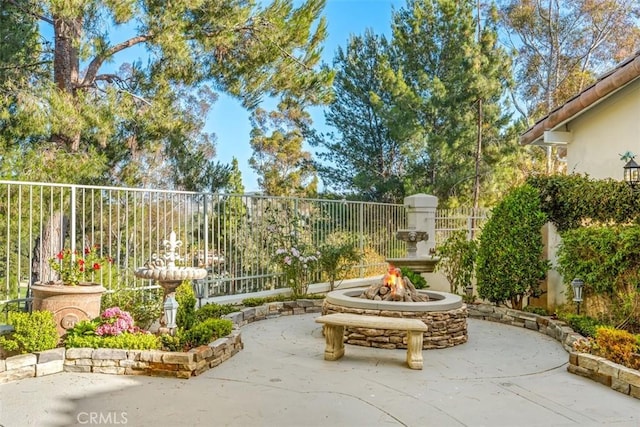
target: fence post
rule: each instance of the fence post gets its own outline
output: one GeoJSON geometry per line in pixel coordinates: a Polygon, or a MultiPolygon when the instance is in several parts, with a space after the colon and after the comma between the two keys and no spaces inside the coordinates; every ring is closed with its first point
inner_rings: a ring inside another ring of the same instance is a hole
{"type": "MultiPolygon", "coordinates": [[[[364,203],[358,202],[359,209],[358,216],[359,217],[358,222],[358,231],[359,239],[360,253],[364,253],[365,246],[364,241],[365,241],[364,236],[364,203]]],[[[365,270],[363,265],[360,262],[359,277],[364,277],[365,270]]]]}
{"type": "Polygon", "coordinates": [[[203,222],[204,244],[204,249],[203,253],[204,259],[204,268],[208,270],[208,261],[209,253],[208,255],[209,245],[209,241],[208,236],[209,232],[208,217],[208,203],[207,194],[203,192],[203,222]]]}
{"type": "MultiPolygon", "coordinates": [[[[70,227],[69,231],[70,235],[70,249],[72,254],[76,254],[76,219],[77,221],[76,212],[76,195],[77,188],[74,184],[71,187],[70,214],[70,227]]],[[[64,235],[62,235],[61,247],[64,248],[64,235]]],[[[74,257],[74,255],[71,256],[74,257]]]]}

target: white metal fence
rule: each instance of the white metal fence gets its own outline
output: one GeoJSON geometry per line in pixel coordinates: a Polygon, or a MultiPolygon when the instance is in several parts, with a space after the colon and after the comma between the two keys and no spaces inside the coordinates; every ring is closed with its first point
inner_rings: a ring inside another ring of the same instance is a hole
{"type": "MultiPolygon", "coordinates": [[[[186,265],[201,265],[208,269],[209,296],[236,294],[283,287],[278,267],[273,260],[279,235],[286,224],[300,224],[298,237],[315,246],[347,240],[355,241],[365,256],[362,263],[352,273],[352,277],[363,277],[383,271],[385,258],[403,256],[406,252],[404,243],[395,238],[396,230],[406,228],[405,206],[337,200],[287,198],[256,195],[240,195],[6,181],[0,181],[0,302],[27,296],[31,284],[57,278],[47,262],[62,249],[80,250],[96,246],[102,255],[113,258],[115,267],[110,271],[102,271],[101,282],[111,288],[116,279],[119,286],[138,288],[154,285],[135,278],[132,273],[155,254],[162,254],[162,243],[173,230],[183,242],[181,255],[186,265]]],[[[467,230],[469,236],[477,232],[486,219],[487,211],[453,210],[438,210],[436,214],[436,242],[444,241],[454,230],[467,230]]]]}
{"type": "Polygon", "coordinates": [[[101,281],[126,280],[128,288],[152,285],[134,278],[132,272],[151,258],[153,254],[162,254],[162,243],[173,230],[183,242],[181,255],[187,265],[200,265],[208,268],[209,296],[249,292],[282,287],[279,271],[272,258],[275,251],[274,226],[291,223],[295,219],[310,244],[318,246],[329,241],[353,239],[366,256],[353,274],[362,277],[377,269],[384,268],[384,258],[404,253],[404,243],[395,239],[395,230],[407,227],[404,206],[339,200],[299,199],[250,195],[215,194],[173,191],[0,181],[0,302],[25,296],[31,284],[56,278],[47,261],[64,248],[79,250],[88,247],[97,247],[102,255],[113,258],[117,275],[104,272],[101,281]]]}
{"type": "Polygon", "coordinates": [[[468,239],[477,238],[488,218],[490,210],[485,208],[481,208],[476,210],[472,208],[457,208],[455,209],[438,209],[436,212],[436,234],[435,238],[437,243],[445,242],[450,237],[453,232],[461,230],[466,231],[468,239]]]}

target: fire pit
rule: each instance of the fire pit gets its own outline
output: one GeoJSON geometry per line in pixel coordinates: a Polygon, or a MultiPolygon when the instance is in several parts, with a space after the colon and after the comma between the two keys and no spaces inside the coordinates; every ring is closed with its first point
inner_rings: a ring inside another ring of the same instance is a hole
{"type": "MultiPolygon", "coordinates": [[[[468,311],[460,296],[451,293],[415,289],[409,280],[401,276],[394,268],[378,283],[364,290],[360,289],[335,290],[327,294],[322,310],[323,314],[340,313],[421,319],[428,327],[428,331],[423,334],[423,349],[441,349],[465,343],[467,339],[467,323],[468,311]]],[[[407,331],[358,328],[347,328],[345,330],[345,343],[355,345],[392,349],[407,349],[407,331]]]]}

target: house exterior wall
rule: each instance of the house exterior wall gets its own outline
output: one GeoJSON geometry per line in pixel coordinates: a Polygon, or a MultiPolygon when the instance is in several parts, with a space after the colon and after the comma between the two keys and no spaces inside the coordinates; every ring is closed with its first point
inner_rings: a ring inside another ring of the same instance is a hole
{"type": "Polygon", "coordinates": [[[587,173],[591,178],[598,179],[611,178],[619,180],[623,179],[623,166],[625,162],[620,159],[621,154],[629,151],[638,156],[635,161],[640,161],[640,78],[623,88],[618,92],[568,123],[566,128],[573,133],[573,141],[567,145],[567,173],[587,173]]]}
{"type": "MultiPolygon", "coordinates": [[[[572,142],[567,145],[567,173],[588,174],[591,179],[602,179],[611,178],[622,181],[624,161],[620,159],[622,154],[629,151],[636,155],[636,161],[640,163],[640,79],[638,79],[568,123],[566,129],[572,132],[572,142]]],[[[561,238],[552,224],[547,224],[542,230],[545,247],[543,256],[552,263],[542,287],[545,292],[542,297],[530,300],[530,304],[544,307],[551,311],[563,304],[571,301],[572,295],[566,295],[567,284],[572,278],[564,278],[557,272],[557,251],[561,238]]]]}

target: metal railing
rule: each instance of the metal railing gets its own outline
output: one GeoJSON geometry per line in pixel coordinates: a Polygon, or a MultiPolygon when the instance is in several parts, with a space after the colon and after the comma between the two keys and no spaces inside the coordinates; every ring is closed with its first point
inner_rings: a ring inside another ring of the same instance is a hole
{"type": "Polygon", "coordinates": [[[405,206],[340,200],[306,199],[263,196],[256,194],[241,195],[24,182],[0,181],[0,302],[27,296],[28,290],[33,283],[54,280],[57,276],[48,263],[62,248],[80,251],[88,247],[96,247],[101,255],[113,258],[113,268],[102,272],[99,281],[109,288],[117,281],[128,287],[145,287],[153,284],[135,278],[132,273],[155,255],[163,254],[162,243],[173,230],[183,242],[181,253],[185,265],[200,265],[208,269],[209,296],[250,292],[283,287],[278,268],[273,259],[277,243],[274,226],[295,222],[300,225],[297,237],[317,247],[327,242],[353,240],[365,254],[364,260],[353,272],[353,277],[364,277],[383,269],[385,257],[403,254],[406,246],[395,238],[396,229],[406,228],[405,206]]]}
{"type": "MultiPolygon", "coordinates": [[[[314,247],[349,240],[354,241],[365,255],[362,263],[349,273],[351,277],[364,277],[385,271],[385,258],[405,256],[405,244],[395,238],[396,230],[406,228],[405,206],[336,200],[271,197],[258,194],[218,194],[160,190],[7,181],[0,181],[0,302],[27,297],[32,283],[49,281],[58,278],[48,263],[62,249],[80,250],[96,246],[102,255],[113,259],[113,268],[102,270],[98,281],[109,287],[144,289],[155,285],[135,278],[132,273],[155,255],[162,255],[164,241],[173,230],[183,242],[181,254],[184,264],[207,267],[208,296],[227,295],[285,287],[273,256],[286,225],[297,224],[296,237],[314,247]]],[[[477,234],[487,217],[488,210],[455,209],[436,211],[436,243],[444,241],[456,230],[465,229],[469,236],[477,234]]]]}
{"type": "Polygon", "coordinates": [[[470,239],[478,237],[481,231],[482,226],[486,223],[490,213],[489,209],[483,208],[475,210],[472,208],[458,208],[454,209],[436,209],[436,234],[435,238],[437,244],[446,241],[455,231],[464,230],[467,234],[467,238],[470,239]]]}

